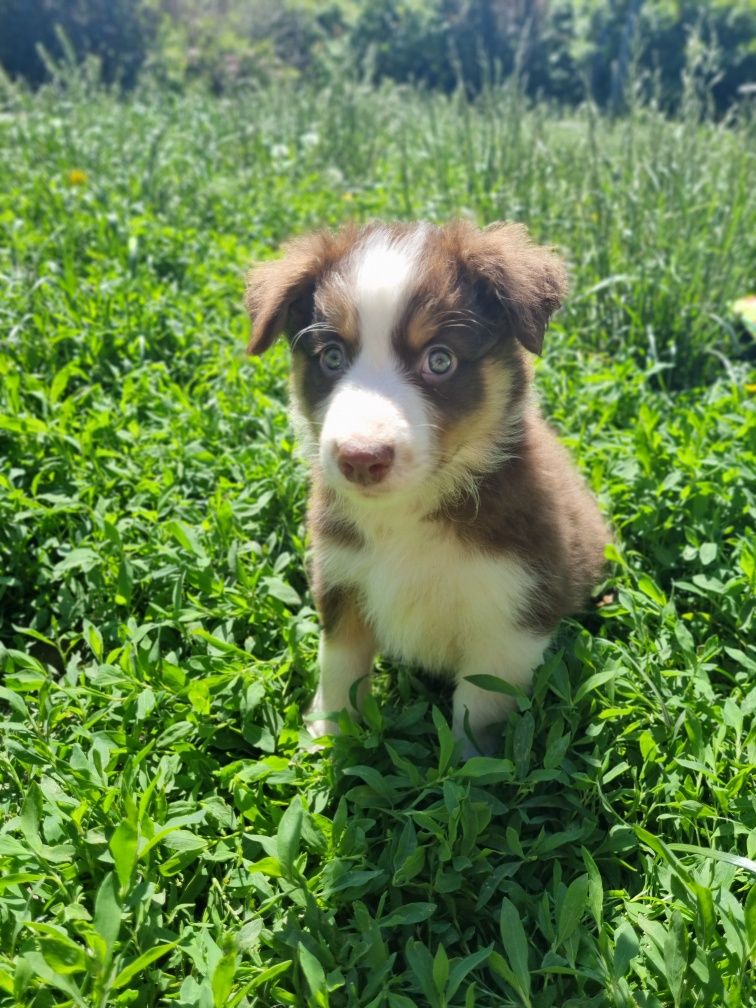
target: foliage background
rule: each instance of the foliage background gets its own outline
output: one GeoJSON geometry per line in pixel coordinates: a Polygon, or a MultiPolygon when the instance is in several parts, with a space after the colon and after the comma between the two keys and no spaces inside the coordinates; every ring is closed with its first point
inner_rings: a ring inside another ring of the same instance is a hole
{"type": "Polygon", "coordinates": [[[720,114],[737,101],[741,86],[756,82],[756,0],[613,0],[363,0],[329,0],[324,4],[305,0],[63,0],[0,0],[0,63],[10,74],[38,83],[50,76],[50,59],[96,57],[105,80],[132,86],[140,68],[178,86],[188,79],[202,78],[216,90],[293,75],[322,77],[335,62],[373,80],[410,81],[449,91],[461,84],[470,92],[478,92],[486,80],[519,75],[526,94],[571,105],[587,97],[614,111],[625,109],[630,79],[659,95],[668,108],[679,108],[682,92],[682,73],[692,44],[708,54],[705,65],[712,102],[720,114]]]}
{"type": "MultiPolygon", "coordinates": [[[[373,76],[330,54],[335,27],[304,48],[313,62],[284,64],[269,35],[253,43],[249,77],[208,54],[207,70],[169,61],[166,45],[191,27],[172,18],[149,43],[131,89],[110,86],[120,75],[64,49],[36,88],[3,82],[0,128],[0,712],[0,1005],[21,1008],[324,1006],[468,1008],[686,1008],[756,1004],[756,659],[754,655],[756,433],[754,345],[730,309],[756,275],[755,121],[746,98],[717,118],[712,54],[692,41],[673,95],[635,68],[622,90],[623,116],[587,100],[563,110],[537,101],[524,75],[503,82],[486,75],[450,92],[373,76]],[[573,295],[550,329],[536,379],[547,412],[593,486],[617,533],[610,579],[616,602],[565,624],[529,698],[520,698],[496,759],[456,760],[448,725],[450,696],[409,667],[380,666],[376,702],[323,753],[307,751],[300,712],[313,689],[318,631],[302,570],[305,476],[294,454],[285,408],[286,348],[258,362],[243,358],[242,276],[249,259],[270,257],[291,232],[373,216],[444,220],[460,212],[480,221],[519,218],[568,257],[573,295]]],[[[345,24],[357,26],[362,11],[344,9],[345,24]]]]}

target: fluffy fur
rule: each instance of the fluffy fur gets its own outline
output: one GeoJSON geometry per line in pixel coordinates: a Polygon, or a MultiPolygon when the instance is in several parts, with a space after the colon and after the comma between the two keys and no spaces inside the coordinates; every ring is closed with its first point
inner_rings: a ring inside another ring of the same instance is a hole
{"type": "Polygon", "coordinates": [[[521,225],[496,225],[481,231],[464,221],[440,229],[426,224],[375,224],[316,234],[290,242],[282,258],[252,269],[245,302],[254,322],[249,352],[261,353],[284,331],[292,345],[292,404],[299,436],[313,476],[308,522],[313,546],[312,588],[321,614],[320,681],[312,706],[311,733],[316,737],[334,730],[333,715],[365,692],[377,651],[454,679],[454,730],[466,753],[496,748],[495,726],[504,719],[511,703],[506,695],[479,689],[466,677],[485,674],[526,689],[560,618],[580,607],[601,575],[608,531],[590,494],[538,410],[530,392],[531,370],[527,352],[540,353],[547,321],[567,292],[563,263],[551,250],[534,245],[521,225]]]}

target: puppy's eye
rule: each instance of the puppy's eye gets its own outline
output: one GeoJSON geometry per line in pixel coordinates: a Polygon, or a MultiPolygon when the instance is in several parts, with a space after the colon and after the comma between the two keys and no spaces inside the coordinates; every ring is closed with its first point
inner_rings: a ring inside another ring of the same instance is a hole
{"type": "Polygon", "coordinates": [[[345,359],[344,349],[338,344],[334,343],[330,343],[321,350],[319,357],[322,369],[328,374],[338,374],[344,369],[345,359]]]}
{"type": "Polygon", "coordinates": [[[421,374],[427,379],[433,381],[442,380],[449,377],[456,370],[457,360],[454,354],[447,347],[433,346],[426,351],[421,364],[421,374]]]}

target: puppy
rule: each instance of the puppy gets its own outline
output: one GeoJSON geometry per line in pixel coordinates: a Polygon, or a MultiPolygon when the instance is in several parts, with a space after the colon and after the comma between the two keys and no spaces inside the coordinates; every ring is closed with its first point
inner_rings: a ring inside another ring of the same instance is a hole
{"type": "Polygon", "coordinates": [[[611,538],[591,495],[540,413],[531,393],[531,354],[541,353],[546,324],[567,293],[563,262],[550,250],[534,244],[521,224],[495,224],[482,231],[460,220],[441,228],[424,223],[351,225],[336,233],[324,231],[289,242],[281,259],[256,265],[249,275],[245,302],[254,324],[248,351],[261,355],[283,331],[291,341],[293,418],[313,480],[308,520],[313,552],[311,584],[323,625],[319,651],[320,677],[308,730],[316,737],[336,731],[333,716],[364,695],[377,651],[454,679],[453,729],[465,755],[496,750],[496,728],[512,705],[511,695],[482,689],[467,677],[489,676],[526,690],[560,619],[579,608],[602,575],[604,546],[611,538]]]}

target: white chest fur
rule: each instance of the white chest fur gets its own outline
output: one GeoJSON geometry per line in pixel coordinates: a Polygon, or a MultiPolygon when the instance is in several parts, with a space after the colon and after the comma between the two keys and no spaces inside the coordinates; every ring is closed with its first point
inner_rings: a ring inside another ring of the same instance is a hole
{"type": "MultiPolygon", "coordinates": [[[[396,517],[379,513],[360,525],[366,536],[366,545],[358,549],[329,543],[319,558],[326,585],[352,585],[358,589],[365,611],[383,653],[433,671],[455,674],[468,670],[500,669],[502,665],[517,664],[524,637],[531,643],[534,637],[521,629],[519,620],[533,586],[533,577],[519,560],[510,555],[489,555],[462,542],[449,528],[420,517],[396,517]]],[[[546,641],[539,637],[538,648],[542,651],[546,641]]]]}

